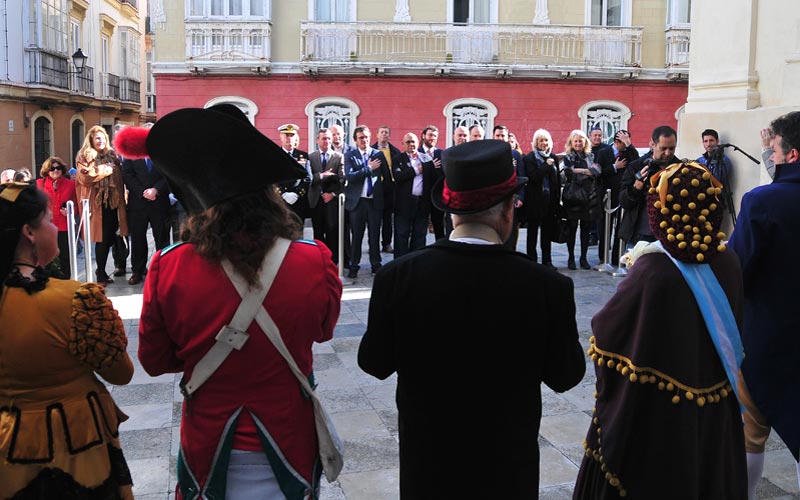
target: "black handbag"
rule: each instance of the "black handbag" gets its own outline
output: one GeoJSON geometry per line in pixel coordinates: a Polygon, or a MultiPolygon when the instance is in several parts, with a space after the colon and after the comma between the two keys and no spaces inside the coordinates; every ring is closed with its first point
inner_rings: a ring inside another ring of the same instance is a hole
{"type": "Polygon", "coordinates": [[[562,202],[565,207],[584,207],[589,205],[589,194],[582,184],[573,181],[568,183],[567,183],[562,192],[562,202]]]}

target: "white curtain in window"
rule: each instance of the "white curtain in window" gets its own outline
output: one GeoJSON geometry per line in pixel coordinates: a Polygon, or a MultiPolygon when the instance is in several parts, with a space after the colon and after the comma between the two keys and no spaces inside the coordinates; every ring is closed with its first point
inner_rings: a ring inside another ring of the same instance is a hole
{"type": "Polygon", "coordinates": [[[476,23],[490,23],[490,0],[472,0],[471,11],[471,22],[476,23]]]}
{"type": "Polygon", "coordinates": [[[591,7],[591,24],[599,26],[622,26],[622,4],[623,0],[592,0],[591,7]]]}
{"type": "Polygon", "coordinates": [[[190,16],[204,16],[204,0],[191,0],[190,5],[190,16]]]}
{"type": "Polygon", "coordinates": [[[267,15],[266,10],[266,6],[265,4],[266,0],[250,0],[250,15],[252,16],[263,17],[267,15]]]}
{"type": "Polygon", "coordinates": [[[225,0],[211,0],[211,7],[210,14],[213,16],[221,16],[225,15],[225,0]]]}
{"type": "Polygon", "coordinates": [[[242,11],[242,0],[229,0],[229,10],[228,15],[235,16],[241,16],[243,12],[242,11]]]}

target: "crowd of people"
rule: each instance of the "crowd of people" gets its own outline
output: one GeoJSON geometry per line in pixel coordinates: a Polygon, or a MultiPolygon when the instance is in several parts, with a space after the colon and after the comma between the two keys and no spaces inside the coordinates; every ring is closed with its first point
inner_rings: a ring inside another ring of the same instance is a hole
{"type": "Polygon", "coordinates": [[[752,500],[764,465],[765,442],[773,428],[800,461],[799,394],[800,320],[791,303],[800,293],[800,275],[788,252],[800,231],[791,207],[800,194],[800,111],[777,118],[763,134],[770,151],[772,183],[746,193],[731,239],[720,228],[734,208],[725,196],[731,165],[718,149],[719,135],[711,129],[702,132],[707,154],[695,161],[676,159],[677,133],[667,125],[652,130],[649,152],[638,159],[628,131],[616,131],[613,146],[602,147],[602,130],[571,132],[560,161],[547,130],[537,130],[526,155],[506,127],[496,125],[489,140],[479,125],[456,128],[453,148],[437,149],[438,128],[403,134],[402,149],[390,144],[390,128],[355,127],[348,147],[339,125],[318,131],[314,153],[300,151],[296,124],[280,126],[280,146],[261,134],[235,105],[219,105],[206,109],[183,108],[161,118],[151,129],[134,127],[119,132],[113,148],[103,127],[92,127],[76,159],[76,182],[70,181],[64,160],[48,158],[36,183],[23,179],[0,184],[0,372],[0,497],[7,498],[132,498],[132,482],[119,440],[119,424],[126,419],[98,376],[110,384],[128,384],[134,371],[122,322],[104,293],[106,260],[118,237],[132,236],[132,285],[145,277],[147,247],[136,240],[151,224],[157,247],[145,283],[139,330],[138,360],[148,374],[182,373],[183,404],[175,497],[302,499],[317,497],[322,470],[333,481],[343,466],[334,434],[314,393],[312,344],[332,339],[343,289],[334,263],[346,260],[350,278],[358,275],[365,231],[374,280],[367,327],[357,353],[360,369],[382,380],[397,372],[401,498],[537,498],[542,383],[561,393],[583,380],[587,361],[578,340],[573,282],[554,268],[549,247],[557,225],[565,220],[570,269],[576,269],[575,242],[580,237],[578,264],[587,269],[590,225],[596,216],[603,187],[616,192],[625,211],[618,230],[627,247],[629,275],[593,319],[588,355],[596,368],[596,402],[573,499],[668,498],[752,500]],[[89,199],[98,283],[79,283],[45,269],[64,248],[64,203],[89,199]],[[188,211],[180,242],[169,246],[164,214],[171,195],[188,211]],[[338,255],[338,197],[343,192],[351,243],[338,255]],[[478,456],[481,470],[467,481],[442,480],[463,474],[462,456],[478,456]],[[528,224],[528,256],[515,251],[517,230],[528,224]],[[304,219],[311,218],[315,240],[302,240],[304,219]],[[394,242],[394,259],[384,266],[381,256],[394,242]],[[429,226],[442,237],[425,246],[429,226]],[[540,228],[541,266],[536,251],[536,228],[540,228]],[[225,172],[230,164],[244,170],[234,177],[225,172]]]}

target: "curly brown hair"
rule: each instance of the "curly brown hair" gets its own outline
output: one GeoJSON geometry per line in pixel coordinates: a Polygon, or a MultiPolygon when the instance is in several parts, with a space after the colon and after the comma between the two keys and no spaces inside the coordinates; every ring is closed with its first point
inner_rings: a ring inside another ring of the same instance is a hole
{"type": "Polygon", "coordinates": [[[268,188],[218,203],[203,212],[190,215],[182,228],[181,237],[183,241],[193,244],[200,255],[210,260],[218,263],[227,258],[239,274],[252,286],[257,284],[259,271],[264,257],[279,237],[295,240],[301,238],[302,230],[299,218],[289,210],[274,188],[268,188]]]}

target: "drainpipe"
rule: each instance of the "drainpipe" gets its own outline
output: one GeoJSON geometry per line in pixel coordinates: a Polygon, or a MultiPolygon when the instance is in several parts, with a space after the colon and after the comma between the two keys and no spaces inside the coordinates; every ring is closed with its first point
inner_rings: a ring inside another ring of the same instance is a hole
{"type": "Polygon", "coordinates": [[[9,66],[10,62],[9,57],[8,24],[8,0],[4,0],[4,29],[5,51],[6,79],[8,81],[10,81],[10,77],[9,66]]]}

